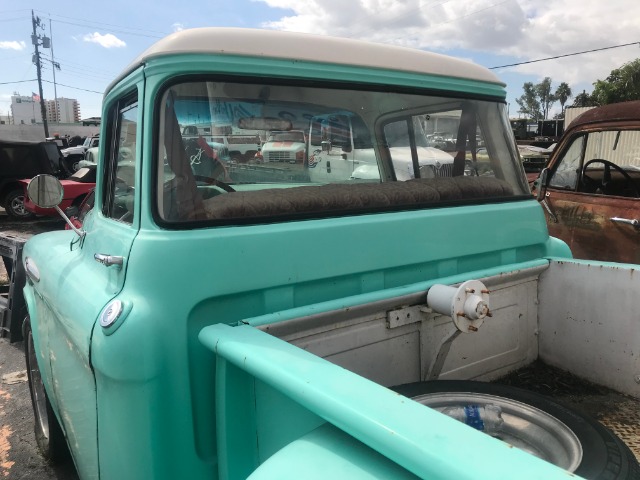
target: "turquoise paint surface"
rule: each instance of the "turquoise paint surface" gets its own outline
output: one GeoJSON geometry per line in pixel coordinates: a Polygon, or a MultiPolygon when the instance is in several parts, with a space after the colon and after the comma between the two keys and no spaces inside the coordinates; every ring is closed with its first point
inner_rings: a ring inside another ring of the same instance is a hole
{"type": "MultiPolygon", "coordinates": [[[[190,231],[166,231],[156,228],[142,229],[134,241],[128,265],[128,280],[118,298],[134,306],[122,325],[108,337],[99,328],[94,335],[93,358],[100,397],[99,412],[109,424],[108,437],[101,436],[101,453],[135,455],[149,461],[135,464],[139,474],[168,478],[187,472],[192,478],[208,477],[254,463],[248,460],[228,463],[217,458],[225,449],[249,455],[250,459],[262,458],[253,445],[255,436],[232,436],[235,431],[251,431],[266,423],[242,405],[254,389],[267,409],[285,405],[284,416],[300,408],[268,387],[251,387],[247,397],[230,393],[243,386],[234,376],[232,390],[217,389],[213,378],[224,379],[214,354],[197,340],[202,328],[218,323],[235,325],[244,320],[268,322],[345,303],[346,296],[359,303],[425,288],[435,280],[485,276],[509,270],[547,264],[544,257],[557,248],[547,235],[543,214],[535,199],[516,202],[266,225],[201,229],[190,231]],[[214,399],[230,409],[241,408],[235,415],[216,414],[214,399]],[[153,442],[153,459],[141,446],[153,442]],[[250,442],[242,448],[229,448],[236,442],[250,442]],[[179,465],[169,460],[177,455],[182,459],[179,465]],[[117,432],[125,430],[128,435],[118,438],[117,432]]],[[[305,434],[319,424],[318,416],[301,411],[295,428],[262,434],[262,451],[270,452],[300,434],[299,425],[305,434]]],[[[127,474],[119,464],[108,464],[109,478],[127,474]]]]}
{"type": "Polygon", "coordinates": [[[392,85],[450,92],[462,92],[473,95],[481,95],[501,99],[506,98],[506,91],[502,84],[483,82],[453,77],[430,75],[398,71],[299,61],[291,61],[261,57],[249,58],[241,56],[188,54],[159,57],[152,59],[144,69],[148,76],[165,76],[172,73],[184,75],[192,73],[213,73],[254,76],[259,79],[270,78],[323,80],[337,82],[360,83],[378,85],[392,85]]]}

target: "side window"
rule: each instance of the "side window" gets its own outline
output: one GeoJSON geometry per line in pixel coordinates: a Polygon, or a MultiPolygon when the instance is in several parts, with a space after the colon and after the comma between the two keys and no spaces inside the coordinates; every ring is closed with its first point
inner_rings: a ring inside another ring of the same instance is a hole
{"type": "MultiPolygon", "coordinates": [[[[404,120],[389,123],[384,126],[384,140],[389,151],[396,177],[400,181],[405,181],[414,178],[414,166],[412,156],[412,147],[410,139],[409,123],[404,120]]],[[[423,175],[429,177],[435,176],[432,174],[423,175]]]]}
{"type": "Polygon", "coordinates": [[[105,177],[108,184],[105,189],[104,215],[125,223],[132,223],[134,215],[135,199],[135,186],[136,170],[138,162],[136,156],[137,132],[137,117],[138,111],[137,98],[129,98],[119,103],[115,117],[109,143],[108,158],[108,171],[105,177]]]}
{"type": "Polygon", "coordinates": [[[548,185],[555,188],[569,190],[575,190],[581,166],[581,161],[585,138],[584,136],[580,136],[572,141],[572,143],[562,156],[559,161],[548,185]]]}

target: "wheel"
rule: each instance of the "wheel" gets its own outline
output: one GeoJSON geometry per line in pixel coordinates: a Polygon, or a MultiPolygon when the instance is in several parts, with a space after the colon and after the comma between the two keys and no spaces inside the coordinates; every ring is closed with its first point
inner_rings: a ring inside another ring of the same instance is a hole
{"type": "Polygon", "coordinates": [[[630,449],[615,435],[595,420],[555,402],[544,396],[525,390],[509,386],[473,381],[451,381],[444,380],[408,384],[394,387],[393,390],[414,400],[458,419],[480,430],[582,477],[592,480],[609,480],[640,479],[640,467],[630,449]],[[483,406],[489,419],[478,420],[477,409],[482,413],[483,406]]]}
{"type": "Polygon", "coordinates": [[[587,167],[595,163],[600,163],[604,165],[603,177],[599,185],[605,194],[611,181],[611,173],[610,169],[612,168],[621,174],[626,180],[625,186],[633,195],[636,198],[640,197],[640,193],[637,188],[634,181],[628,173],[622,168],[616,164],[607,160],[601,159],[593,159],[584,164],[582,172],[583,182],[587,179],[587,183],[595,184],[598,183],[587,175],[587,167]]]}
{"type": "Polygon", "coordinates": [[[32,218],[34,214],[25,209],[25,196],[24,191],[20,189],[16,189],[9,192],[5,199],[5,203],[4,207],[7,214],[13,218],[24,219],[32,218]]]}
{"type": "Polygon", "coordinates": [[[63,165],[65,169],[69,175],[73,175],[79,168],[79,162],[85,159],[83,155],[72,154],[74,155],[70,155],[63,160],[63,165]]]}
{"type": "Polygon", "coordinates": [[[65,463],[70,457],[68,447],[62,430],[46,393],[37,362],[32,331],[29,316],[25,320],[24,334],[26,367],[35,421],[34,431],[37,444],[44,457],[53,464],[65,463]]]}

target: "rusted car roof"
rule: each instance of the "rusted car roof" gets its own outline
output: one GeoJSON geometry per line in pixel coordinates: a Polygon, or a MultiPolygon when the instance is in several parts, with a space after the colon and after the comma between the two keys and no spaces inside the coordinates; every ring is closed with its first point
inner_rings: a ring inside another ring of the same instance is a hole
{"type": "Polygon", "coordinates": [[[570,125],[568,130],[574,130],[580,128],[586,124],[592,125],[595,123],[615,122],[628,121],[636,123],[640,117],[640,100],[638,101],[633,101],[606,105],[586,111],[578,116],[570,125]]]}

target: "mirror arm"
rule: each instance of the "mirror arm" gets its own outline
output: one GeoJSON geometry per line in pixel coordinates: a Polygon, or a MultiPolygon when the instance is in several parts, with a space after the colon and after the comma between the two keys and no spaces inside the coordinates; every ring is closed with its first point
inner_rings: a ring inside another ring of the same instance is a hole
{"type": "MultiPolygon", "coordinates": [[[[551,219],[554,223],[558,223],[558,219],[554,212],[551,209],[545,197],[540,202],[546,210],[548,213],[551,219]]],[[[547,192],[546,196],[550,195],[547,192]]]]}
{"type": "Polygon", "coordinates": [[[86,233],[84,230],[79,230],[71,221],[58,205],[54,206],[56,210],[62,217],[75,233],[82,239],[85,237],[86,233]]]}
{"type": "Polygon", "coordinates": [[[537,201],[541,202],[544,198],[546,193],[548,178],[548,168],[544,167],[542,170],[537,180],[536,193],[536,197],[537,201]]]}
{"type": "Polygon", "coordinates": [[[550,205],[547,201],[547,197],[549,197],[549,193],[547,191],[547,186],[549,179],[549,170],[545,167],[541,172],[538,178],[538,184],[536,188],[536,199],[545,209],[554,223],[558,223],[558,218],[551,209],[550,205]]]}

